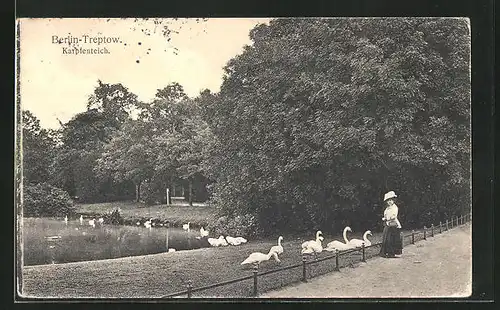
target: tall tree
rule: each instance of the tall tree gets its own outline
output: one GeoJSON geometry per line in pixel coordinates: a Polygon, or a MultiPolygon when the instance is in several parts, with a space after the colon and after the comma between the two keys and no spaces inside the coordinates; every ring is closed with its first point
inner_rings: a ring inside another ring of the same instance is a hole
{"type": "Polygon", "coordinates": [[[33,113],[28,110],[22,110],[22,148],[23,170],[23,177],[26,183],[36,183],[49,182],[51,172],[50,168],[53,160],[53,152],[56,146],[56,143],[53,131],[47,130],[40,127],[40,122],[33,113]]]}
{"type": "Polygon", "coordinates": [[[220,143],[218,160],[212,169],[217,178],[218,207],[226,213],[257,213],[265,227],[323,227],[331,229],[345,219],[354,222],[363,212],[374,220],[379,218],[371,208],[388,189],[402,192],[406,204],[418,207],[412,217],[425,221],[426,209],[439,205],[449,213],[469,205],[470,107],[470,76],[469,72],[470,34],[467,21],[463,19],[376,19],[278,19],[256,27],[249,34],[254,43],[227,64],[223,85],[210,110],[213,119],[210,124],[220,143]]]}

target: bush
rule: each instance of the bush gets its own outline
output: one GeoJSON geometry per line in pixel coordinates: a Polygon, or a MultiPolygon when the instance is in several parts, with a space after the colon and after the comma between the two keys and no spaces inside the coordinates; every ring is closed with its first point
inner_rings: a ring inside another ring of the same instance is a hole
{"type": "Polygon", "coordinates": [[[223,216],[219,217],[212,223],[208,225],[210,231],[212,231],[217,235],[224,235],[251,237],[261,235],[262,233],[260,229],[259,230],[258,220],[256,216],[249,214],[240,215],[233,217],[223,216]]]}
{"type": "Polygon", "coordinates": [[[71,215],[76,211],[72,200],[67,192],[59,188],[50,185],[46,183],[41,183],[37,184],[31,184],[24,186],[23,193],[23,215],[32,217],[39,216],[60,216],[71,215]]]}
{"type": "Polygon", "coordinates": [[[124,220],[121,214],[121,209],[119,208],[117,209],[112,210],[114,211],[108,212],[103,216],[103,218],[105,223],[109,224],[120,225],[124,223],[124,220]]]}

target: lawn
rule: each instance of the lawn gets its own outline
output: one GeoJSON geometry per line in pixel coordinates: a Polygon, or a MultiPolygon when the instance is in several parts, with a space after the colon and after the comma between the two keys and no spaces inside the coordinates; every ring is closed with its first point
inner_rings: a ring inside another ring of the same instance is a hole
{"type": "Polygon", "coordinates": [[[115,209],[120,208],[122,216],[128,222],[134,223],[137,221],[152,218],[162,222],[169,222],[173,226],[178,226],[191,221],[191,226],[196,227],[206,226],[207,224],[214,215],[214,209],[203,205],[185,206],[173,205],[175,206],[160,205],[148,206],[142,203],[130,202],[111,202],[109,203],[81,204],[76,204],[77,213],[86,216],[100,216],[115,209]]]}

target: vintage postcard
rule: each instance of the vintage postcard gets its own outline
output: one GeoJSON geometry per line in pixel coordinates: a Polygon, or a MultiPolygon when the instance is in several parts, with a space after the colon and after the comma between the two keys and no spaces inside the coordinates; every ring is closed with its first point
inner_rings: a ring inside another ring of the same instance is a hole
{"type": "Polygon", "coordinates": [[[16,288],[19,298],[141,298],[165,300],[177,298],[395,298],[469,297],[472,292],[471,122],[471,26],[468,18],[22,18],[17,20],[16,186],[17,234],[16,288]]]}

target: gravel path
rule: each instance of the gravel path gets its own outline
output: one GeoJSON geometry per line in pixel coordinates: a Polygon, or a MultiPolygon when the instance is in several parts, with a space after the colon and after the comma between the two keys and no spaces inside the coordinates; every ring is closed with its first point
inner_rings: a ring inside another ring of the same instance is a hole
{"type": "Polygon", "coordinates": [[[419,242],[415,245],[409,245],[404,248],[402,258],[393,258],[389,259],[378,257],[371,259],[357,267],[341,269],[341,272],[336,272],[308,280],[308,283],[302,283],[275,291],[269,292],[260,296],[266,298],[291,298],[366,297],[415,297],[419,298],[432,297],[468,297],[472,292],[472,253],[471,224],[467,224],[419,242]]]}

